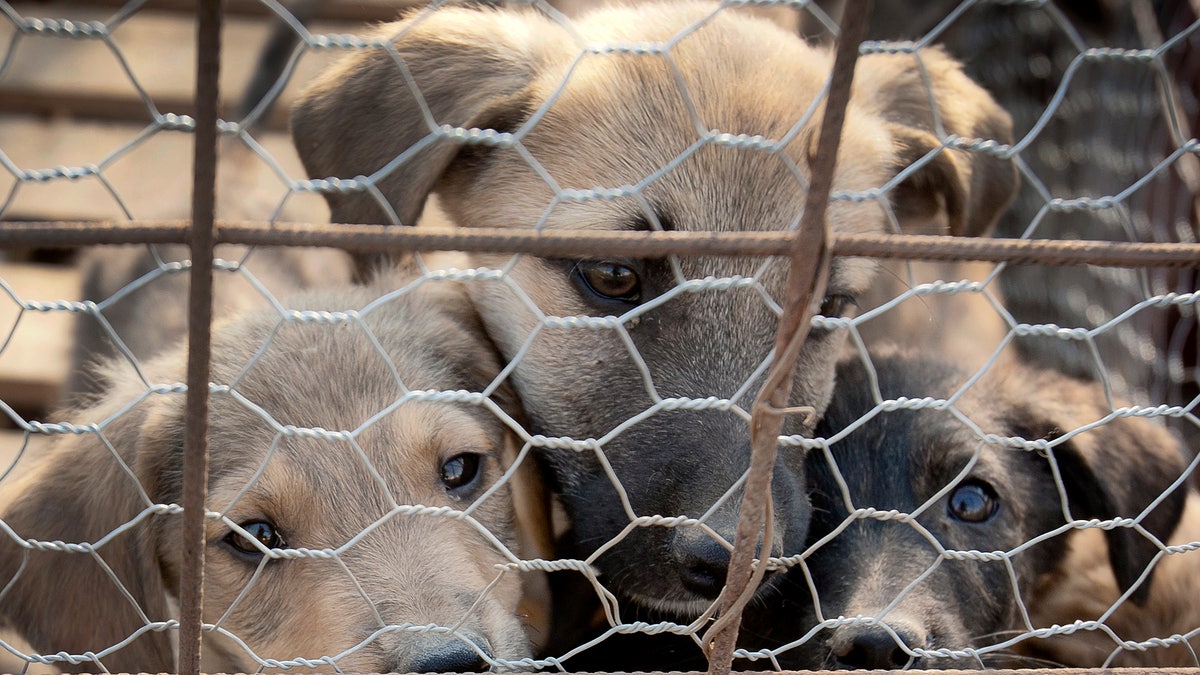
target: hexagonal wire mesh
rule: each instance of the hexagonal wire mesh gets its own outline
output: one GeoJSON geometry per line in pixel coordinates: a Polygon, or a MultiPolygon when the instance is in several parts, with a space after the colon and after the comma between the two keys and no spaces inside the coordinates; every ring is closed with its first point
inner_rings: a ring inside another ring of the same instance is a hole
{"type": "MultiPolygon", "coordinates": [[[[1198,161],[1196,81],[1200,22],[1187,3],[1116,3],[1092,10],[1072,3],[877,3],[861,53],[835,171],[818,173],[832,52],[796,37],[838,32],[841,3],[786,2],[644,5],[593,13],[539,1],[517,9],[438,2],[366,33],[320,33],[293,15],[320,7],[261,2],[296,42],[265,101],[220,127],[225,216],[270,224],[219,228],[218,238],[236,244],[331,244],[362,251],[368,238],[422,251],[399,259],[261,246],[221,249],[215,262],[204,621],[206,670],[321,669],[368,672],[536,668],[630,670],[703,668],[727,571],[750,464],[750,431],[773,411],[782,421],[771,489],[750,498],[767,501],[766,527],[739,539],[742,553],[770,552],[742,614],[733,667],[864,668],[1149,664],[1196,665],[1195,509],[1190,496],[1197,438],[1196,299],[1198,161]],[[786,265],[811,186],[831,179],[828,221],[835,255],[795,369],[792,397],[755,408],[787,307],[786,265]],[[271,139],[269,100],[289,102],[299,156],[271,139]],[[315,82],[297,82],[304,63],[329,50],[348,53],[315,82]],[[905,236],[909,233],[989,234],[1019,236],[1019,242],[905,236]],[[324,195],[339,229],[283,224],[324,219],[312,194],[324,195]],[[1072,238],[1159,244],[1081,247],[1072,238]]],[[[0,483],[3,645],[21,667],[78,664],[114,671],[174,671],[182,554],[185,290],[188,253],[160,246],[88,254],[88,298],[50,302],[3,282],[16,313],[0,362],[37,313],[74,313],[79,320],[70,405],[51,423],[1,405],[23,437],[0,483]]],[[[151,11],[136,1],[99,20],[36,19],[16,3],[0,2],[11,28],[0,83],[16,78],[27,43],[67,38],[103,45],[150,121],[95,157],[47,169],[7,132],[0,153],[11,182],[0,218],[29,213],[25,195],[44,185],[91,182],[122,219],[161,217],[170,192],[129,195],[114,177],[128,157],[198,123],[190,115],[164,112],[134,64],[134,25],[151,11]]],[[[182,241],[184,227],[165,223],[137,229],[6,223],[4,235],[62,243],[182,241]]]]}

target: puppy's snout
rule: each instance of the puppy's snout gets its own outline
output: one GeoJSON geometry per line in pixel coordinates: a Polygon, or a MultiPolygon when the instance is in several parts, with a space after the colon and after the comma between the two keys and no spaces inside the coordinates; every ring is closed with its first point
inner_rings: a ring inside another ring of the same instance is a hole
{"type": "MultiPolygon", "coordinates": [[[[478,650],[458,639],[453,639],[443,644],[430,649],[416,658],[411,665],[411,672],[422,673],[481,672],[489,670],[490,666],[486,658],[480,654],[480,650],[490,657],[494,655],[483,640],[475,640],[478,650]]],[[[410,668],[402,668],[393,672],[403,672],[410,668]]]]}
{"type": "Polygon", "coordinates": [[[708,599],[716,598],[725,583],[731,554],[725,547],[699,528],[680,528],[675,531],[672,541],[672,554],[678,566],[683,585],[691,592],[708,599]]]}
{"type": "Polygon", "coordinates": [[[830,642],[830,646],[836,667],[842,669],[894,670],[908,667],[913,657],[904,648],[924,647],[926,642],[925,631],[917,626],[900,622],[889,622],[895,636],[882,625],[843,625],[836,630],[830,642]]]}

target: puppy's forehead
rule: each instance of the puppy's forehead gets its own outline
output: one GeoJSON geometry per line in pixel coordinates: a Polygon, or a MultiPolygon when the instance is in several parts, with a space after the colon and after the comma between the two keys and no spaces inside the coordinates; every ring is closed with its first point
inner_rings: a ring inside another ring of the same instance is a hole
{"type": "Polygon", "coordinates": [[[1012,480],[1010,462],[1022,460],[1021,451],[1009,449],[987,439],[979,433],[980,428],[986,433],[994,428],[986,411],[977,411],[969,423],[946,411],[923,411],[914,423],[911,447],[910,468],[917,480],[924,483],[920,491],[926,494],[932,494],[954,479],[966,466],[971,465],[970,475],[987,481],[997,486],[1008,485],[1012,480]]]}
{"type": "Polygon", "coordinates": [[[364,431],[358,441],[368,457],[392,473],[403,474],[418,465],[438,467],[453,456],[467,452],[501,452],[504,440],[502,424],[491,413],[477,405],[439,402],[413,401],[404,404],[364,431]]]}
{"type": "MultiPolygon", "coordinates": [[[[534,86],[535,104],[546,108],[523,142],[560,188],[581,190],[637,186],[641,200],[591,202],[566,208],[552,224],[557,227],[612,229],[640,218],[648,205],[670,230],[768,230],[794,226],[802,213],[819,116],[819,102],[831,65],[830,56],[769,23],[723,12],[706,21],[703,12],[671,17],[666,26],[656,24],[656,15],[622,23],[630,29],[620,32],[605,23],[583,36],[590,44],[655,46],[650,50],[620,49],[585,54],[566,72],[549,69],[534,86]]],[[[852,108],[848,113],[844,167],[836,170],[834,190],[858,191],[881,186],[888,179],[894,146],[875,116],[852,108]]],[[[835,205],[830,216],[841,231],[877,231],[883,218],[877,205],[868,213],[853,205],[835,205]]]]}
{"type": "Polygon", "coordinates": [[[253,420],[241,415],[236,425],[224,424],[213,432],[211,477],[214,506],[221,509],[249,484],[248,498],[260,507],[294,514],[296,501],[335,501],[379,503],[386,511],[384,488],[397,503],[431,503],[431,497],[438,497],[440,468],[449,458],[465,452],[499,453],[503,439],[499,423],[484,411],[450,403],[416,401],[405,403],[350,439],[338,439],[339,435],[305,431],[280,433],[261,423],[254,429],[253,420]]]}
{"type": "MultiPolygon", "coordinates": [[[[486,354],[476,354],[458,325],[423,316],[402,316],[380,325],[287,323],[276,327],[269,322],[224,341],[218,347],[230,347],[214,365],[214,382],[231,385],[234,396],[226,394],[213,401],[221,413],[242,417],[249,412],[278,425],[332,429],[355,429],[375,414],[394,405],[409,390],[436,390],[477,389],[487,384],[480,372],[490,370],[486,354]]],[[[232,426],[214,414],[223,426],[232,426]]]]}
{"type": "Polygon", "coordinates": [[[377,418],[369,419],[367,412],[376,408],[365,408],[343,419],[352,424],[339,424],[335,414],[322,425],[315,417],[306,422],[266,419],[259,411],[232,401],[224,405],[214,405],[214,412],[220,422],[212,427],[212,445],[219,447],[214,452],[214,472],[235,472],[264,458],[274,446],[279,455],[320,468],[326,460],[314,448],[324,444],[350,447],[349,442],[353,440],[371,462],[402,474],[412,462],[438,463],[465,450],[497,451],[503,444],[503,428],[501,422],[485,409],[471,404],[410,400],[393,407],[379,405],[377,418]]]}
{"type": "Polygon", "coordinates": [[[801,187],[799,171],[790,171],[788,165],[802,159],[802,148],[788,146],[785,159],[762,149],[720,147],[715,143],[696,151],[695,146],[710,132],[755,135],[774,140],[783,139],[801,118],[812,97],[787,95],[788,100],[737,93],[736,79],[730,79],[728,88],[706,93],[697,86],[682,86],[694,72],[677,78],[666,58],[656,55],[601,54],[585,56],[560,91],[553,92],[546,115],[536,123],[525,144],[562,187],[580,189],[634,185],[661,176],[670,189],[710,189],[718,178],[746,186],[753,182],[765,188],[781,182],[797,193],[801,187]]]}

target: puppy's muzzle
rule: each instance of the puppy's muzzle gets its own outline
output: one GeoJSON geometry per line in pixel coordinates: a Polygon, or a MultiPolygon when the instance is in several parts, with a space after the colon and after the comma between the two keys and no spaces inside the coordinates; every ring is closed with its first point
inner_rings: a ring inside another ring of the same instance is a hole
{"type": "Polygon", "coordinates": [[[731,554],[722,543],[716,541],[704,531],[697,527],[677,528],[671,538],[671,555],[678,568],[681,583],[689,591],[707,599],[715,599],[725,584],[731,554]]]}
{"type": "MultiPolygon", "coordinates": [[[[673,561],[677,566],[680,581],[687,590],[706,599],[715,599],[720,593],[726,581],[731,555],[726,544],[716,540],[705,530],[695,527],[681,527],[675,529],[670,540],[670,551],[673,561]]],[[[713,528],[727,542],[733,542],[736,522],[730,521],[727,527],[713,528]]],[[[777,545],[772,547],[771,555],[781,555],[781,548],[777,545]]],[[[756,548],[756,557],[761,557],[763,548],[761,540],[756,548]]]]}
{"type": "Polygon", "coordinates": [[[918,661],[904,649],[904,645],[910,649],[926,647],[927,633],[920,625],[901,619],[887,621],[895,636],[880,624],[849,624],[841,626],[835,630],[829,644],[836,669],[896,670],[910,667],[918,661]]]}
{"type": "Polygon", "coordinates": [[[476,637],[472,639],[478,650],[458,639],[450,638],[440,644],[429,646],[410,663],[398,664],[387,672],[448,673],[482,672],[490,670],[489,662],[480,652],[490,657],[495,657],[486,640],[476,637]]]}

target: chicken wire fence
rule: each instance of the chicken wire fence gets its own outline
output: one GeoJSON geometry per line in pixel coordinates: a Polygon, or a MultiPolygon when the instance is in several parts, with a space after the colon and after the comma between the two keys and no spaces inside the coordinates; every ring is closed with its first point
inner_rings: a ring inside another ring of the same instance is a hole
{"type": "Polygon", "coordinates": [[[399,25],[321,33],[338,5],[265,3],[261,4],[288,46],[261,98],[213,125],[203,109],[173,113],[140,78],[125,31],[154,15],[154,3],[127,3],[101,19],[35,18],[46,6],[0,3],[9,24],[0,80],[21,80],[22,50],[50,42],[60,69],[76,45],[101,45],[131,88],[138,128],[99,155],[51,168],[8,132],[0,143],[9,186],[0,234],[8,246],[147,243],[84,253],[86,299],[61,300],[3,285],[17,312],[0,360],[40,313],[74,315],[77,335],[61,411],[37,418],[4,401],[4,413],[23,434],[0,484],[5,669],[186,672],[189,638],[204,634],[204,670],[234,672],[319,668],[347,672],[468,671],[486,669],[633,670],[1179,665],[1197,667],[1192,487],[1196,443],[1197,155],[1197,8],[1186,3],[877,3],[868,16],[852,3],[777,2],[634,6],[604,15],[570,5],[413,7],[399,25]],[[222,133],[213,286],[206,491],[203,497],[204,611],[183,589],[199,566],[178,523],[198,474],[184,465],[198,417],[187,410],[186,302],[190,252],[182,195],[161,189],[148,147],[205,130],[222,133]],[[26,223],[43,186],[91,183],[119,223],[26,223]],[[858,17],[866,25],[836,168],[817,130],[849,86],[824,45],[858,17]],[[786,275],[809,264],[808,193],[827,203],[832,258],[809,302],[786,275]],[[271,120],[274,100],[292,108],[301,160],[271,120]],[[303,70],[330,51],[360,60],[298,95],[331,61],[303,70]],[[754,469],[751,436],[764,427],[778,459],[754,469]],[[417,228],[305,225],[325,220],[324,195],[336,222],[414,224],[417,228]],[[728,578],[751,586],[742,608],[720,594],[728,578]],[[791,378],[781,398],[755,398],[782,370],[791,378]],[[789,345],[787,322],[809,316],[806,340],[789,345]],[[386,263],[364,251],[418,250],[386,263]]]}

